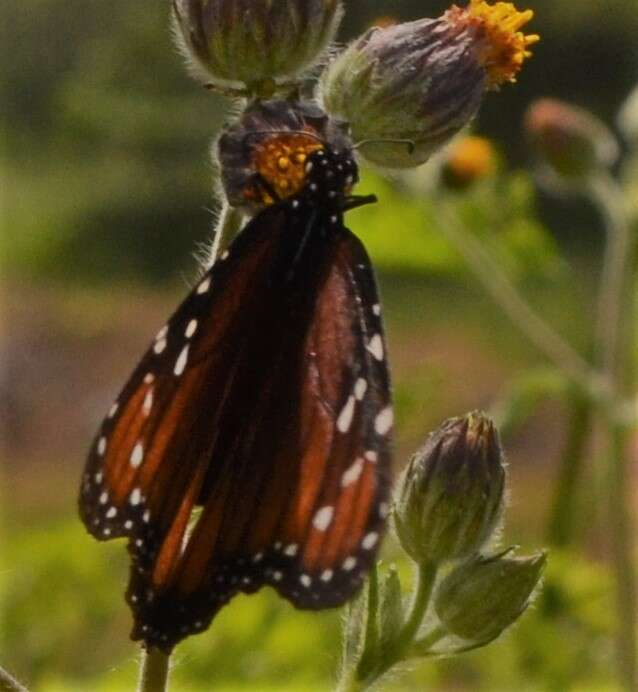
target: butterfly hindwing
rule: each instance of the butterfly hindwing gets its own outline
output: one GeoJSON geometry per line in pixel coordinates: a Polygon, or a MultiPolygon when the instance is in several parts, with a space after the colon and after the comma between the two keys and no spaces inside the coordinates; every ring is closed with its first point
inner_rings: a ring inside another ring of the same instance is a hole
{"type": "Polygon", "coordinates": [[[360,241],[343,226],[343,213],[321,207],[308,193],[260,212],[195,288],[157,336],[102,425],[87,463],[80,503],[82,517],[90,531],[100,539],[127,536],[133,561],[127,597],[135,617],[133,637],[167,650],[188,634],[204,629],[221,606],[239,591],[252,592],[268,583],[299,608],[324,608],[342,604],[358,589],[375,556],[385,524],[389,487],[392,414],[380,307],[370,261],[360,241]]]}

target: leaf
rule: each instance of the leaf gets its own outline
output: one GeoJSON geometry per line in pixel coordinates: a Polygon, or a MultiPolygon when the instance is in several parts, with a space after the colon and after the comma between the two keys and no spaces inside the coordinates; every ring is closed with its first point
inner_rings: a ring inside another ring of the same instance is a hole
{"type": "Polygon", "coordinates": [[[383,651],[391,642],[395,641],[403,625],[404,621],[401,587],[399,576],[395,566],[391,565],[385,575],[380,589],[379,608],[378,618],[379,620],[379,648],[383,651]]]}

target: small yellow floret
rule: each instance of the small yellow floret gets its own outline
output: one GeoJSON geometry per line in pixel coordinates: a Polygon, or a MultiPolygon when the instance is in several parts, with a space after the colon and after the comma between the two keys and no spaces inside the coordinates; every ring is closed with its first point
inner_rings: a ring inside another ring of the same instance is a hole
{"type": "Polygon", "coordinates": [[[525,59],[531,57],[531,52],[527,49],[540,40],[540,36],[536,34],[525,35],[520,29],[532,19],[534,15],[533,10],[518,11],[512,3],[506,2],[501,2],[491,5],[483,0],[471,0],[468,9],[470,15],[482,21],[486,32],[486,39],[481,58],[488,73],[488,87],[495,88],[505,82],[516,82],[516,75],[520,70],[525,59]]]}
{"type": "Polygon", "coordinates": [[[533,18],[534,14],[532,10],[519,11],[511,2],[498,2],[491,4],[483,0],[470,0],[469,6],[462,10],[454,6],[447,14],[455,23],[471,25],[478,30],[479,48],[479,59],[486,70],[488,79],[488,88],[495,89],[505,82],[514,82],[525,60],[531,56],[529,47],[541,40],[538,34],[525,35],[520,29],[533,18]]]}

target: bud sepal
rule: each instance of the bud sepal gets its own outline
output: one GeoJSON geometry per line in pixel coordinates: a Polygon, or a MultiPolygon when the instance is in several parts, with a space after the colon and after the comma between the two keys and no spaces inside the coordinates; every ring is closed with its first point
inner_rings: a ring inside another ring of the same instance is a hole
{"type": "Polygon", "coordinates": [[[529,557],[515,557],[511,555],[513,548],[491,557],[478,556],[456,567],[438,586],[435,598],[435,611],[441,623],[448,633],[474,644],[484,645],[495,639],[521,616],[527,608],[540,581],[546,562],[546,554],[541,552],[529,557]]]}

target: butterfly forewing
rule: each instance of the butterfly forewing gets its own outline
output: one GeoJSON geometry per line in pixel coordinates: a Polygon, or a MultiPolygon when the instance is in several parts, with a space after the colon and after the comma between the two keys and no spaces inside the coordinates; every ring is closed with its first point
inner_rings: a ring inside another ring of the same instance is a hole
{"type": "Polygon", "coordinates": [[[204,277],[160,333],[118,399],[117,408],[106,420],[92,450],[85,476],[80,510],[87,526],[99,538],[127,535],[133,563],[127,596],[135,617],[134,637],[169,651],[182,637],[205,628],[222,605],[238,591],[251,592],[268,583],[300,608],[324,608],[341,604],[357,590],[377,551],[387,512],[392,418],[383,333],[376,287],[370,263],[362,245],[343,225],[342,214],[323,208],[307,194],[261,212],[242,232],[223,259],[204,277]]]}

